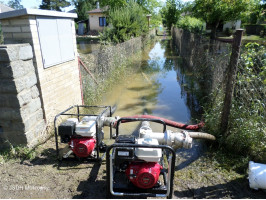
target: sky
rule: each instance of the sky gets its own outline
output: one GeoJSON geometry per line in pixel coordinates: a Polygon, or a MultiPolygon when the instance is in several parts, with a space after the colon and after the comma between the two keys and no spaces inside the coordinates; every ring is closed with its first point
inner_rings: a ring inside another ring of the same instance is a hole
{"type": "MultiPolygon", "coordinates": [[[[35,8],[33,9],[39,8],[40,3],[41,5],[42,0],[21,0],[21,4],[25,7],[23,8],[35,8]]],[[[68,7],[62,10],[67,11],[68,11],[72,9],[74,9],[74,7],[72,6],[70,6],[68,7]]],[[[0,0],[1,1],[6,4],[7,4],[9,0],[0,0]]],[[[190,1],[192,0],[183,0],[181,1],[186,2],[190,1]]],[[[160,1],[164,2],[167,0],[162,0],[160,1]]]]}

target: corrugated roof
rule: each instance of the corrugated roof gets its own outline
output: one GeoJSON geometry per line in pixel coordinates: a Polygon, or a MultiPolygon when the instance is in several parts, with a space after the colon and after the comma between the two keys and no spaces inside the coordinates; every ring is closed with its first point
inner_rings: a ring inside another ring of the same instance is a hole
{"type": "Polygon", "coordinates": [[[6,12],[14,10],[14,9],[9,7],[5,5],[0,3],[0,13],[6,12]]]}

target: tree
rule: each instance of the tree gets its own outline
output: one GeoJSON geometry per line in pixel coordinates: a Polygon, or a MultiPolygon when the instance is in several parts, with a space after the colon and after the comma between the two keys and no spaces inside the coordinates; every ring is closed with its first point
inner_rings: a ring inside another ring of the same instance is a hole
{"type": "Polygon", "coordinates": [[[160,25],[162,20],[161,17],[160,13],[159,12],[158,13],[159,9],[157,9],[162,7],[162,2],[157,0],[136,0],[136,1],[143,9],[146,14],[150,14],[151,16],[150,20],[150,24],[153,26],[158,26],[160,25]]]}
{"type": "Polygon", "coordinates": [[[163,2],[159,2],[156,0],[136,0],[136,1],[139,5],[143,7],[144,10],[148,13],[155,13],[156,8],[161,7],[162,7],[161,4],[163,2]]]}
{"type": "Polygon", "coordinates": [[[255,24],[265,21],[266,17],[266,6],[265,1],[261,1],[261,3],[258,3],[255,8],[253,12],[252,12],[250,16],[248,16],[248,23],[255,24]]]}
{"type": "Polygon", "coordinates": [[[171,26],[174,24],[176,24],[181,14],[182,4],[179,0],[167,0],[166,2],[166,6],[161,9],[161,13],[163,20],[163,24],[169,29],[171,29],[171,26]]]}
{"type": "Polygon", "coordinates": [[[220,23],[228,21],[231,21],[240,19],[245,15],[249,15],[253,10],[255,6],[259,1],[260,0],[195,0],[192,7],[192,13],[194,16],[203,20],[211,27],[211,39],[215,39],[216,35],[216,31],[220,23]]]}
{"type": "Polygon", "coordinates": [[[71,3],[66,0],[42,0],[42,3],[39,8],[41,9],[50,10],[62,11],[61,8],[68,7],[70,4],[71,3]]]}
{"type": "Polygon", "coordinates": [[[21,4],[21,0],[9,0],[8,2],[8,6],[15,9],[22,9],[23,7],[21,4]]]}
{"type": "Polygon", "coordinates": [[[127,0],[102,0],[100,1],[101,7],[105,6],[109,6],[109,9],[116,8],[120,8],[126,6],[127,2],[127,0]]]}
{"type": "Polygon", "coordinates": [[[80,21],[88,19],[88,13],[87,13],[88,11],[93,9],[96,8],[96,4],[97,0],[74,0],[72,1],[76,9],[76,10],[78,17],[75,21],[80,21]]]}
{"type": "Polygon", "coordinates": [[[146,15],[142,7],[137,3],[133,0],[129,0],[129,1],[126,5],[126,6],[118,8],[118,7],[113,8],[109,10],[108,17],[108,22],[113,25],[112,26],[105,29],[101,35],[101,41],[103,41],[107,43],[111,42],[116,43],[127,41],[133,37],[137,37],[143,34],[148,31],[148,29],[146,15]]]}

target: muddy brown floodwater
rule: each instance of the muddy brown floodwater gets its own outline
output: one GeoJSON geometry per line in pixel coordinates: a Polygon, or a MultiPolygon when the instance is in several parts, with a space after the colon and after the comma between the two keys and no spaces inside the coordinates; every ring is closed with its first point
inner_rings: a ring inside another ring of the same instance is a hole
{"type": "MultiPolygon", "coordinates": [[[[179,58],[172,50],[169,40],[163,40],[154,44],[151,50],[143,52],[142,69],[113,86],[113,89],[104,95],[100,104],[105,105],[112,105],[116,103],[118,107],[115,114],[121,117],[130,115],[147,113],[186,123],[193,123],[199,116],[199,107],[196,96],[188,86],[191,82],[191,77],[190,73],[183,70],[180,65],[179,58]]],[[[106,186],[106,171],[105,160],[101,163],[93,163],[74,159],[64,160],[59,166],[56,157],[54,137],[36,149],[36,155],[34,159],[30,160],[10,160],[0,164],[0,198],[86,198],[90,199],[95,198],[106,198],[105,194],[106,186]]],[[[177,151],[177,157],[175,171],[173,198],[255,198],[266,199],[266,193],[261,190],[250,190],[246,173],[239,173],[231,169],[224,168],[221,162],[208,152],[208,147],[201,141],[195,141],[192,149],[188,150],[181,149],[177,151]]],[[[135,129],[136,125],[132,124],[123,127],[122,131],[129,134],[135,129]]],[[[105,134],[108,139],[109,132],[106,128],[105,134]]],[[[106,144],[111,144],[112,142],[106,138],[106,144]]],[[[153,126],[154,129],[159,129],[160,127],[153,126]]]]}

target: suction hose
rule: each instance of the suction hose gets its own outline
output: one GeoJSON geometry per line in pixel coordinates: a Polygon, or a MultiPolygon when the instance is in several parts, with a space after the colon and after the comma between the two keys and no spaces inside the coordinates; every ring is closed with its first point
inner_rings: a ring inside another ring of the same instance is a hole
{"type": "Polygon", "coordinates": [[[207,133],[197,132],[188,132],[191,138],[196,139],[203,139],[212,140],[216,140],[215,136],[212,135],[207,133]]]}
{"type": "MultiPolygon", "coordinates": [[[[204,123],[202,122],[198,124],[194,125],[189,125],[178,122],[177,122],[163,118],[151,115],[133,115],[135,116],[124,117],[127,118],[139,118],[154,119],[158,119],[163,121],[167,124],[166,125],[177,128],[188,130],[197,130],[203,127],[204,125],[204,123]]],[[[120,123],[125,123],[128,121],[124,120],[120,123]]]]}

